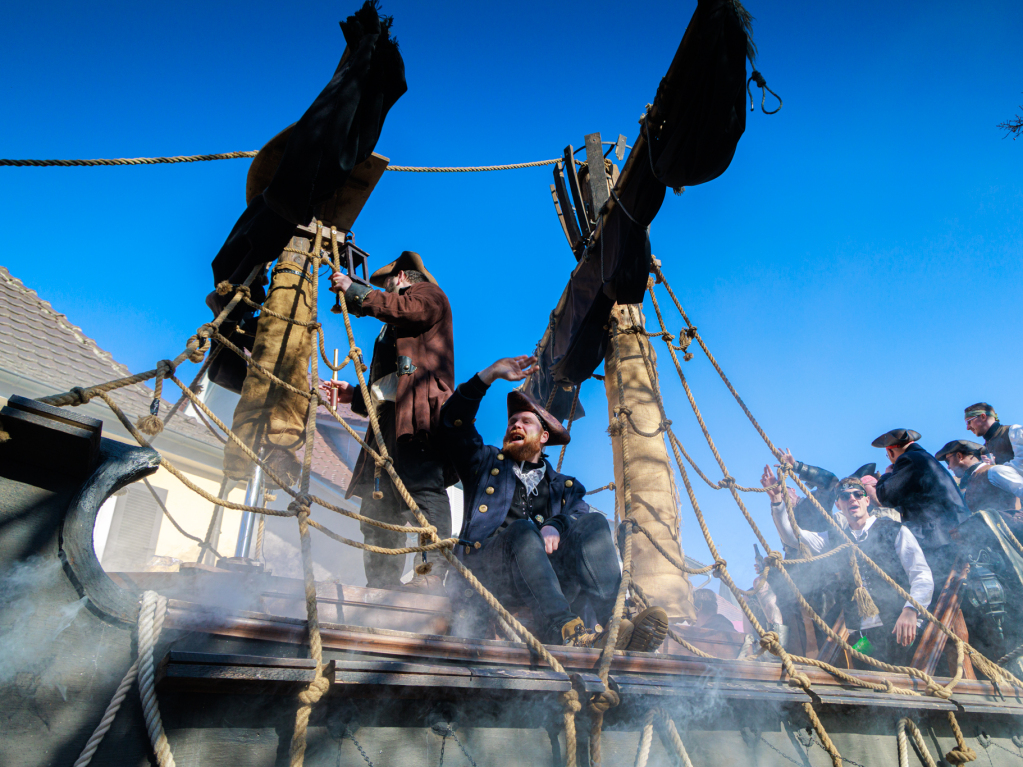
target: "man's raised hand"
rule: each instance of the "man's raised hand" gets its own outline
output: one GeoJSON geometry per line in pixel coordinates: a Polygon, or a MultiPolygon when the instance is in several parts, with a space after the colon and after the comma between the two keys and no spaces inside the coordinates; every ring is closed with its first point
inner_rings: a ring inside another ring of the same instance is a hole
{"type": "Polygon", "coordinates": [[[501,358],[496,361],[479,373],[480,379],[488,386],[498,379],[502,379],[514,382],[523,380],[528,375],[538,370],[535,356],[521,355],[521,356],[501,358]]]}
{"type": "Polygon", "coordinates": [[[782,494],[782,490],[776,486],[778,481],[769,465],[765,465],[763,474],[761,478],[761,483],[763,487],[768,488],[767,493],[772,502],[779,502],[783,499],[782,494]]]}

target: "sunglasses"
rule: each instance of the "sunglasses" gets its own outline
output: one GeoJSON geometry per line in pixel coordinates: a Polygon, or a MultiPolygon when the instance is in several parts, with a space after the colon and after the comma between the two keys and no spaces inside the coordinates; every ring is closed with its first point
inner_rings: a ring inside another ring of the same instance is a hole
{"type": "Polygon", "coordinates": [[[838,494],[838,498],[846,500],[853,499],[857,500],[861,499],[865,497],[865,493],[858,491],[851,491],[838,494]]]}

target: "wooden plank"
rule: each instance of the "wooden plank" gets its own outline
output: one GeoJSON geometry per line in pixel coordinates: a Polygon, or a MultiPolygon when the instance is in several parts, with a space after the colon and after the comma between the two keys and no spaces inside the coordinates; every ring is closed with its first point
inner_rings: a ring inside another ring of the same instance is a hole
{"type": "MultiPolygon", "coordinates": [[[[825,642],[817,659],[828,664],[846,668],[849,668],[848,660],[845,656],[844,650],[840,644],[833,639],[829,637],[825,642]]],[[[846,628],[844,616],[844,611],[839,617],[832,628],[834,632],[840,636],[843,641],[847,641],[851,632],[846,628]]]]}
{"type": "MultiPolygon", "coordinates": [[[[518,643],[408,634],[400,632],[321,624],[321,635],[325,650],[368,653],[373,655],[407,658],[434,658],[448,661],[532,667],[536,661],[528,650],[518,643]]],[[[223,636],[305,645],[307,641],[305,621],[250,613],[204,612],[200,606],[169,599],[168,628],[192,630],[223,636]]],[[[647,653],[617,653],[611,666],[614,674],[641,673],[686,676],[705,680],[710,676],[739,683],[776,683],[784,681],[781,664],[703,659],[647,653]]],[[[548,649],[567,668],[592,672],[599,664],[599,651],[585,648],[552,646],[548,649]]],[[[905,675],[885,674],[873,671],[857,671],[856,676],[866,681],[882,684],[890,680],[895,686],[924,693],[926,685],[905,675]]],[[[1008,690],[997,691],[988,681],[963,680],[956,687],[956,701],[970,695],[992,697],[1012,692],[1008,690]]],[[[841,687],[840,683],[824,671],[814,667],[798,666],[810,679],[814,686],[841,687]]],[[[1023,697],[1001,697],[1002,711],[1023,711],[1023,697]]]]}
{"type": "Polygon", "coordinates": [[[586,150],[588,174],[588,184],[591,192],[592,208],[592,216],[594,220],[599,218],[604,207],[610,197],[604,160],[600,132],[586,135],[584,138],[586,150]]]}
{"type": "MultiPolygon", "coordinates": [[[[959,611],[961,589],[970,569],[970,564],[960,559],[949,574],[936,603],[933,613],[945,627],[951,628],[955,616],[959,611]]],[[[947,637],[935,623],[928,622],[922,632],[910,665],[933,675],[945,648],[947,637]]]]}
{"type": "Polygon", "coordinates": [[[173,650],[168,653],[167,658],[170,663],[234,666],[255,666],[300,669],[315,669],[316,665],[315,659],[309,658],[286,658],[267,656],[207,653],[173,650]]]}
{"type": "Polygon", "coordinates": [[[589,237],[592,231],[590,219],[583,200],[575,163],[573,145],[568,145],[564,152],[566,181],[573,200],[581,235],[584,239],[589,237]]]}
{"type": "Polygon", "coordinates": [[[389,163],[389,159],[373,152],[369,158],[355,167],[345,185],[329,200],[321,206],[320,215],[321,219],[328,227],[333,224],[340,230],[350,231],[389,163]]]}

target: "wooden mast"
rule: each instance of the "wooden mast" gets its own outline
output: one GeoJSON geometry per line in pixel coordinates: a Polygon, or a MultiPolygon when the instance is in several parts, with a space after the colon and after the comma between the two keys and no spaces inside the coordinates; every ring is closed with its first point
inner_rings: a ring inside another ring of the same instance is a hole
{"type": "MultiPolygon", "coordinates": [[[[630,459],[629,466],[632,518],[651,534],[663,548],[684,562],[679,531],[679,507],[673,468],[666,448],[657,396],[656,354],[646,334],[630,332],[632,328],[645,329],[645,320],[641,305],[616,305],[611,315],[620,323],[618,340],[625,405],[631,412],[628,435],[630,459]],[[647,365],[648,361],[656,380],[651,380],[647,365]]],[[[632,577],[650,599],[651,604],[663,607],[671,618],[695,619],[691,585],[686,575],[665,559],[643,533],[633,535],[632,577]]],[[[619,400],[615,346],[609,342],[605,360],[605,389],[608,401],[609,421],[613,421],[619,400]]],[[[623,514],[625,489],[621,436],[612,436],[617,509],[623,514]]]]}

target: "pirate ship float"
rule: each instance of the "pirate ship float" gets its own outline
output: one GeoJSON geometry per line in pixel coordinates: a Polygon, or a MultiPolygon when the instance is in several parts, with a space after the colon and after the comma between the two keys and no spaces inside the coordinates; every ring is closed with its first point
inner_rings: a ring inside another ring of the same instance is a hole
{"type": "MultiPolygon", "coordinates": [[[[945,585],[910,666],[893,668],[859,655],[867,670],[855,670],[841,621],[830,626],[807,606],[807,647],[787,647],[759,620],[719,554],[692,488],[688,463],[707,484],[730,495],[751,525],[740,486],[720,458],[682,369],[698,345],[775,457],[779,453],[740,399],[650,254],[648,228],[668,189],[709,181],[726,169],[745,126],[745,98],[757,72],[747,81],[749,15],[734,0],[701,0],[621,172],[608,157],[624,160],[625,139],[606,145],[596,133],[584,138],[585,162],[569,146],[556,162],[550,192],[577,263],[537,349],[542,369],[525,385],[570,425],[578,413],[578,387],[604,362],[625,593],[632,605],[657,602],[678,619],[690,615],[688,574],[713,571],[734,592],[764,651],[760,657],[738,661],[739,645],[724,635],[678,631],[659,654],[545,646],[449,555],[457,540],[440,541],[419,515],[420,546],[445,554],[494,615],[495,638],[452,638],[446,600],[316,582],[310,552],[312,529],[358,547],[330,530],[330,512],[354,513],[313,495],[309,473],[318,409],[360,444],[364,436],[317,393],[319,356],[334,372],[344,366],[328,360],[315,308],[319,266],[358,274],[366,259],[346,235],[388,162],[365,147],[310,218],[275,229],[271,299],[259,295],[260,259],[231,261],[248,274],[220,284],[215,320],[200,327],[179,356],[143,373],[36,398],[12,397],[3,411],[0,474],[0,559],[6,572],[36,568],[31,615],[0,611],[3,631],[50,649],[26,671],[0,676],[7,727],[0,750],[10,764],[277,764],[622,764],[906,764],[912,759],[1012,764],[1023,755],[1016,717],[1023,714],[1022,686],[1010,657],[998,665],[968,643],[961,609],[971,571],[987,568],[973,601],[997,613],[997,589],[1020,596],[1023,548],[993,517],[978,516],[963,536],[963,557],[945,585]],[[218,565],[157,574],[105,573],[92,546],[97,514],[108,497],[160,468],[169,470],[216,507],[202,550],[218,565]],[[160,389],[171,385],[229,440],[228,470],[248,475],[244,504],[202,490],[149,443],[173,415],[159,417],[160,389]],[[295,582],[267,574],[252,559],[220,557],[212,535],[221,508],[242,510],[248,527],[269,513],[298,519],[303,578],[295,582]],[[713,481],[690,461],[660,395],[653,338],[661,338],[723,476],[713,481]],[[229,380],[230,365],[242,365],[242,403],[230,428],[176,374],[187,361],[229,380]],[[715,561],[700,569],[682,556],[672,457],[715,561]],[[151,379],[157,384],[153,411],[134,422],[112,394],[151,379]],[[74,409],[102,399],[137,446],[103,437],[103,423],[74,409]],[[685,324],[678,338],[670,333],[657,295],[664,290],[685,324]],[[660,330],[647,332],[642,310],[648,293],[660,330]],[[278,510],[260,500],[266,486],[289,498],[278,510]],[[299,428],[271,430],[268,411],[299,428]],[[249,307],[258,323],[236,322],[236,308],[249,307]]],[[[351,351],[345,360],[367,386],[344,303],[339,299],[351,351]]],[[[786,576],[791,567],[760,534],[768,565],[786,576]]],[[[1010,650],[1019,637],[985,638],[987,652],[1010,650]]],[[[375,454],[385,481],[400,483],[382,448],[375,454]]],[[[259,206],[266,182],[254,171],[249,201],[259,206]]],[[[263,152],[285,156],[292,138],[285,133],[263,152]]],[[[251,233],[258,209],[233,232],[251,233]]]]}

